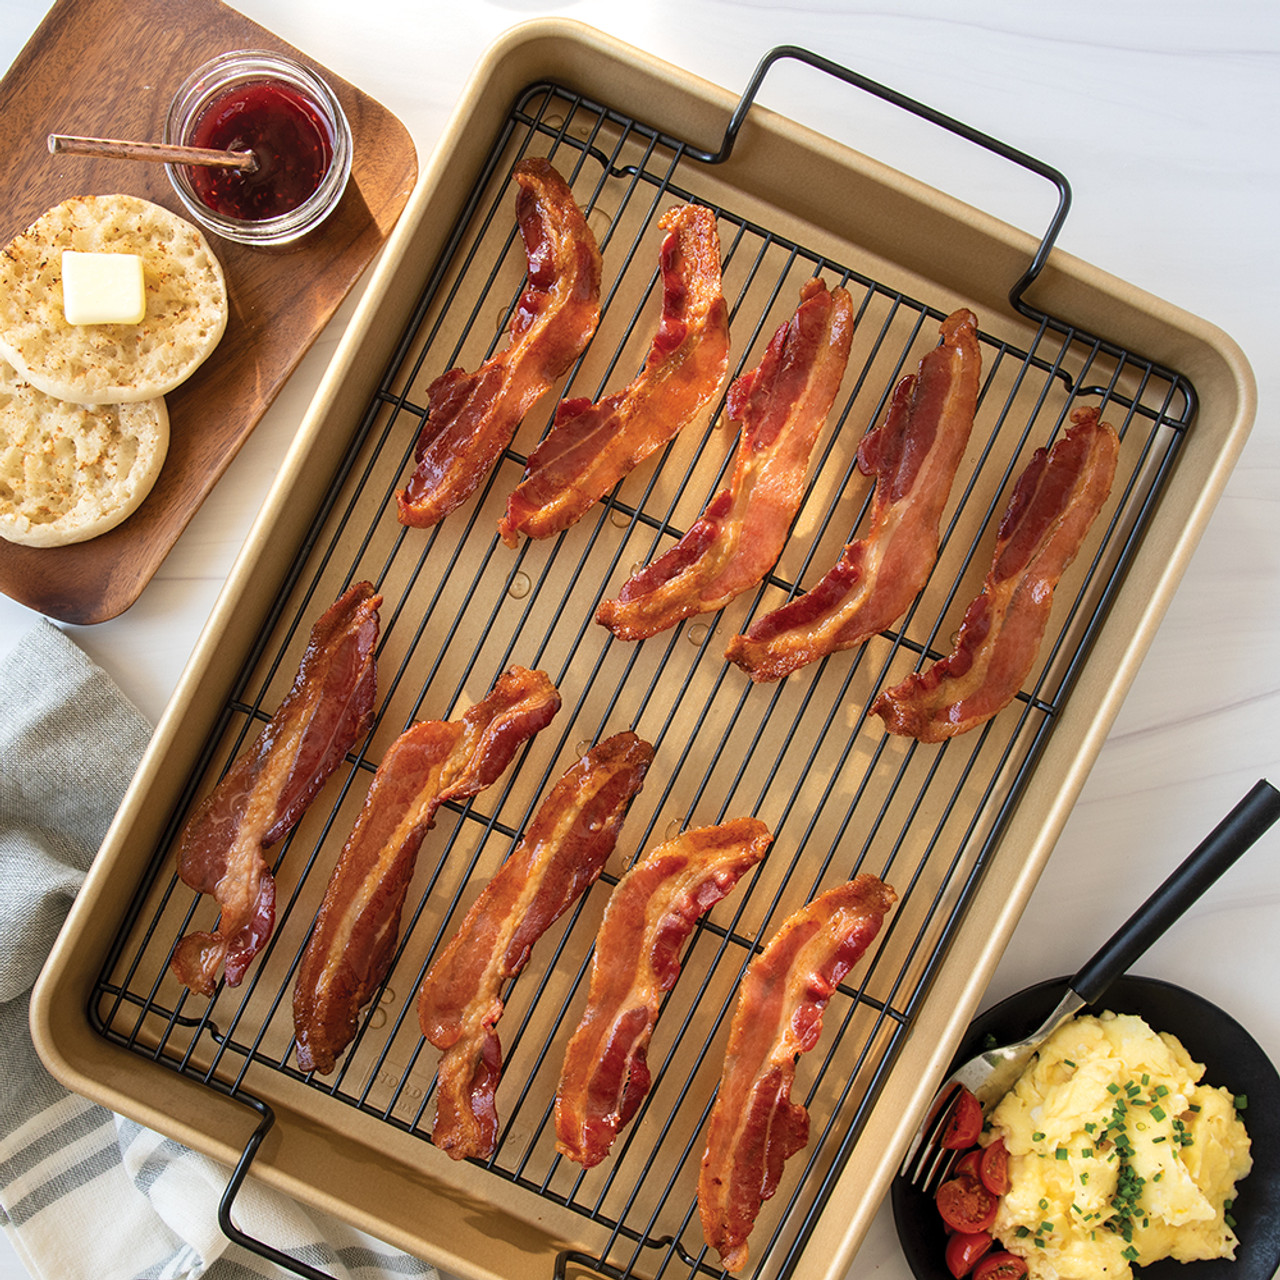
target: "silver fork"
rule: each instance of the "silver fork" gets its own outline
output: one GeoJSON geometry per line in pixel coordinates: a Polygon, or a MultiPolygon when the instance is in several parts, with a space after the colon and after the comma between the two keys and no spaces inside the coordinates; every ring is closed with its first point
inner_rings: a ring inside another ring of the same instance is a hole
{"type": "Polygon", "coordinates": [[[984,1117],[1014,1084],[1039,1047],[1063,1023],[1086,1007],[1099,1002],[1114,979],[1124,973],[1280,816],[1280,792],[1265,780],[1260,780],[1204,840],[1071,979],[1065,996],[1047,1020],[1029,1036],[1015,1043],[984,1050],[952,1072],[938,1090],[904,1157],[899,1175],[924,1192],[930,1193],[947,1177],[960,1152],[947,1149],[940,1144],[963,1086],[978,1098],[984,1117]]]}

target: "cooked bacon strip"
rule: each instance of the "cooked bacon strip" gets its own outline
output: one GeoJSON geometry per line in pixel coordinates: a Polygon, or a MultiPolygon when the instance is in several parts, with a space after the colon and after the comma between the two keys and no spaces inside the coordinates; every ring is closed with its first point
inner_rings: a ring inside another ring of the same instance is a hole
{"type": "Polygon", "coordinates": [[[860,470],[877,478],[867,535],[848,544],[834,567],[809,591],[756,621],[745,635],[734,636],[725,655],[757,681],[775,681],[826,655],[855,646],[897,621],[924,585],[937,557],[941,516],[971,432],[977,400],[980,360],[976,317],[961,309],[941,323],[942,342],[922,358],[917,371],[897,385],[884,423],[864,437],[857,452],[860,470]]]}
{"type": "Polygon", "coordinates": [[[767,827],[756,819],[746,818],[685,832],[651,852],[621,878],[609,900],[596,941],[586,1010],[566,1049],[555,1105],[557,1147],[563,1154],[588,1168],[600,1162],[650,1089],[647,1050],[663,998],[680,976],[680,951],[700,917],[732,890],[741,876],[763,858],[773,838],[767,827]]]}
{"type": "Polygon", "coordinates": [[[498,1119],[493,1098],[501,1075],[501,1049],[495,1027],[503,1012],[502,985],[520,973],[539,937],[598,877],[613,847],[629,804],[641,788],[654,748],[629,731],[600,742],[566,772],[544,800],[518,845],[479,896],[457,932],[434,962],[419,991],[418,1010],[422,1033],[442,1054],[438,1071],[433,1143],[455,1159],[490,1156],[496,1146],[498,1119]]]}
{"type": "Polygon", "coordinates": [[[500,677],[491,692],[456,721],[428,721],[415,724],[391,745],[376,772],[360,814],[336,864],[296,978],[293,1005],[297,1059],[302,1069],[328,1073],[355,1033],[358,1013],[386,976],[399,931],[401,913],[422,841],[442,803],[473,797],[494,783],[509,765],[520,747],[555,718],[561,697],[545,674],[514,666],[500,677]]]}
{"type": "Polygon", "coordinates": [[[1100,422],[1096,407],[1073,412],[1073,424],[1050,450],[1038,449],[1016,484],[998,530],[992,564],[979,595],[968,605],[952,653],[879,695],[871,706],[890,732],[935,744],[989,720],[1013,699],[1035,663],[1048,620],[1057,583],[1072,561],[1111,490],[1120,444],[1112,427],[1100,422]]]}
{"type": "Polygon", "coordinates": [[[762,579],[778,559],[802,499],[809,456],[841,383],[849,353],[854,326],[851,299],[842,287],[829,292],[823,282],[813,278],[804,285],[798,310],[775,333],[759,366],[735,380],[727,395],[726,414],[742,424],[731,485],[717,495],[681,540],[658,559],[637,572],[622,587],[617,600],[603,601],[595,618],[621,639],[636,640],[652,636],[693,614],[718,610],[762,579]]]}
{"type": "Polygon", "coordinates": [[[402,524],[429,528],[460,505],[490,472],[532,406],[572,364],[590,340],[598,323],[601,257],[596,240],[565,181],[544,158],[523,159],[513,172],[520,187],[515,208],[527,255],[528,284],[510,325],[510,344],[471,373],[455,367],[438,377],[428,389],[429,413],[415,448],[416,468],[396,499],[402,524]]]}
{"type": "Polygon", "coordinates": [[[893,889],[872,875],[863,874],[824,893],[787,919],[745,973],[730,1030],[722,1075],[709,1122],[707,1144],[701,1167],[698,1198],[705,1240],[718,1251],[727,1271],[739,1271],[748,1261],[747,1239],[763,1203],[776,1192],[785,1161],[807,1144],[809,1119],[806,1108],[789,1100],[797,1056],[815,1047],[821,1031],[823,1013],[832,993],[878,934],[884,917],[896,899],[893,889]]]}
{"type": "Polygon", "coordinates": [[[222,910],[215,932],[192,932],[178,941],[170,961],[173,972],[191,991],[212,996],[220,967],[229,986],[236,986],[274,928],[275,883],[262,853],[292,829],[338,764],[371,724],[375,694],[375,656],[381,599],[367,581],[352,585],[314,624],[291,688],[252,746],[234,761],[219,783],[191,815],[179,838],[178,869],[181,879],[197,892],[214,895],[222,910]]]}
{"type": "Polygon", "coordinates": [[[516,546],[521,532],[531,538],[546,538],[567,529],[638,464],[695,419],[713,403],[727,371],[729,346],[728,311],[721,287],[719,244],[714,214],[704,207],[689,205],[672,208],[658,222],[667,234],[659,252],[664,289],[661,320],[642,370],[628,387],[593,404],[586,398],[568,399],[558,405],[552,429],[529,458],[524,477],[512,494],[498,528],[506,544],[516,546]]]}

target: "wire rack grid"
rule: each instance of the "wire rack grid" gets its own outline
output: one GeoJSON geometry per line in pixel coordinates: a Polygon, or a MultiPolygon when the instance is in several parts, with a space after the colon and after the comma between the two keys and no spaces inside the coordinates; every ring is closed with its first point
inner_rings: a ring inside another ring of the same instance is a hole
{"type": "Polygon", "coordinates": [[[423,293],[353,443],[145,876],[95,992],[90,1016],[106,1038],[235,1097],[304,1091],[330,1125],[350,1109],[429,1144],[436,1056],[418,1031],[412,1000],[423,975],[558,775],[596,739],[630,728],[655,745],[655,762],[603,877],[543,939],[506,997],[500,1143],[485,1167],[500,1198],[562,1209],[584,1243],[559,1257],[616,1277],[721,1274],[699,1233],[694,1194],[702,1140],[738,982],[750,958],[788,913],[820,891],[865,869],[892,883],[900,899],[877,945],[830,1000],[820,1046],[800,1062],[795,1095],[810,1110],[812,1135],[752,1234],[752,1275],[789,1276],[891,1067],[1123,575],[1195,411],[1194,393],[1183,377],[1049,316],[982,318],[983,377],[975,430],[944,519],[939,560],[927,585],[897,628],[775,684],[755,686],[721,657],[727,638],[815,581],[867,520],[871,490],[853,458],[860,435],[881,418],[893,386],[935,342],[946,303],[915,298],[865,273],[854,246],[843,259],[786,236],[724,194],[682,143],[554,85],[538,84],[521,96],[423,293]],[[729,474],[735,438],[720,409],[632,473],[588,516],[560,537],[507,549],[495,524],[560,395],[598,397],[627,381],[643,361],[660,302],[657,217],[684,200],[710,205],[718,216],[736,375],[752,367],[812,275],[850,291],[858,318],[848,371],[810,467],[807,493],[782,558],[758,589],[639,645],[615,641],[592,618],[629,573],[677,540],[729,474]],[[347,584],[368,578],[384,596],[375,728],[273,856],[279,917],[271,941],[242,986],[197,1000],[167,975],[168,954],[182,932],[213,924],[215,908],[176,879],[172,848],[187,812],[263,725],[290,683],[310,622],[347,584]],[[547,671],[563,695],[562,711],[488,793],[443,809],[419,856],[390,973],[333,1076],[304,1075],[292,1061],[291,982],[333,863],[387,745],[415,720],[456,717],[513,662],[547,671]],[[749,814],[763,819],[776,837],[766,861],[697,926],[650,1046],[653,1089],[605,1164],[585,1172],[556,1155],[551,1115],[562,1050],[582,1008],[596,929],[610,888],[633,859],[682,828],[749,814]],[[1110,502],[1061,584],[1037,668],[1014,703],[985,726],[938,748],[886,736],[866,712],[877,690],[944,651],[985,571],[1004,500],[1031,451],[1054,440],[1076,406],[1098,403],[1122,435],[1122,461],[1110,502]],[[603,316],[596,337],[555,392],[535,408],[480,493],[431,531],[403,528],[392,497],[410,468],[430,381],[449,366],[474,367],[500,346],[524,283],[524,252],[513,218],[512,166],[525,154],[546,154],[571,183],[604,252],[603,316]]]}

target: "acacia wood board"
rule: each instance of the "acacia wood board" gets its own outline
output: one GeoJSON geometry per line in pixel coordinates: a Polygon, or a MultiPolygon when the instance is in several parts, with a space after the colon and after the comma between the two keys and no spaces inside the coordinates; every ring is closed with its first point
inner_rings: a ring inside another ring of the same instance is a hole
{"type": "Polygon", "coordinates": [[[32,609],[62,621],[85,624],[113,618],[134,603],[218,479],[389,234],[407,201],[417,175],[417,153],[406,129],[387,108],[219,0],[57,0],[0,83],[0,119],[5,120],[4,163],[0,167],[0,245],[8,242],[50,207],[71,196],[120,192],[141,196],[186,217],[161,165],[48,154],[47,137],[50,132],[160,140],[172,94],[200,63],[228,49],[253,48],[285,52],[324,75],[348,115],[354,139],[352,176],[340,206],[320,230],[289,250],[254,249],[208,235],[227,277],[231,317],[220,345],[189,381],[166,397],[172,430],[168,457],[154,489],[138,510],[116,528],[90,541],[58,548],[32,548],[0,541],[0,590],[32,609]]]}

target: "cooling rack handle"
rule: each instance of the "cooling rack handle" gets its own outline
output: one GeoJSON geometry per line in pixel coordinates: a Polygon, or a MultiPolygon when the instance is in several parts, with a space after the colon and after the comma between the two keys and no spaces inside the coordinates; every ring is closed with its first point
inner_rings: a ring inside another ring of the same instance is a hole
{"type": "MultiPolygon", "coordinates": [[[[635,1274],[630,1266],[623,1270],[599,1257],[572,1249],[564,1249],[557,1254],[552,1280],[568,1280],[568,1267],[572,1264],[577,1272],[607,1280],[627,1280],[635,1274]]],[[[666,1248],[695,1270],[699,1269],[698,1260],[692,1256],[671,1236],[646,1239],[647,1244],[666,1248]]]]}
{"type": "Polygon", "coordinates": [[[232,1210],[235,1199],[248,1173],[254,1157],[274,1122],[274,1113],[269,1105],[240,1091],[233,1091],[231,1096],[258,1111],[260,1120],[235,1167],[219,1204],[218,1219],[220,1228],[228,1238],[248,1251],[306,1280],[335,1280],[330,1274],[298,1259],[242,1231],[233,1221],[232,1210]]]}
{"type": "Polygon", "coordinates": [[[1028,170],[1052,183],[1059,195],[1056,210],[1027,269],[1009,291],[1009,300],[1016,309],[1025,314],[1034,314],[1021,301],[1024,292],[1040,273],[1066,218],[1071,202],[1070,186],[1063,174],[1048,164],[1006,143],[920,102],[802,47],[783,44],[769,51],[759,62],[731,117],[718,152],[705,152],[689,149],[688,154],[708,164],[720,164],[730,157],[742,125],[765,76],[774,63],[784,58],[797,60],[890,103],[1028,170]]]}
{"type": "Polygon", "coordinates": [[[574,1250],[563,1250],[557,1254],[553,1276],[555,1280],[567,1280],[568,1273],[567,1269],[570,1263],[577,1268],[599,1275],[608,1275],[608,1268],[602,1269],[598,1260],[591,1258],[587,1255],[574,1250]]]}

